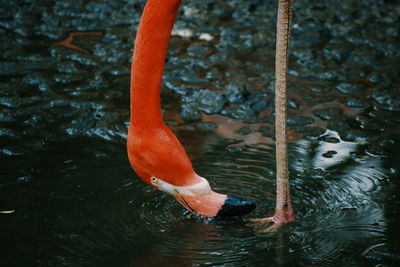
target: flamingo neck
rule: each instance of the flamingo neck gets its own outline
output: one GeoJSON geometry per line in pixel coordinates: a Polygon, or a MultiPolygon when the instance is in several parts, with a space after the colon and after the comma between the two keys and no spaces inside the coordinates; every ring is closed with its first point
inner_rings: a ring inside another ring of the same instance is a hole
{"type": "Polygon", "coordinates": [[[163,124],[160,101],[160,91],[163,71],[167,53],[168,43],[174,22],[179,8],[180,0],[148,0],[144,9],[137,33],[132,61],[130,92],[130,104],[131,114],[130,123],[131,127],[148,128],[152,128],[157,127],[163,124]]]}

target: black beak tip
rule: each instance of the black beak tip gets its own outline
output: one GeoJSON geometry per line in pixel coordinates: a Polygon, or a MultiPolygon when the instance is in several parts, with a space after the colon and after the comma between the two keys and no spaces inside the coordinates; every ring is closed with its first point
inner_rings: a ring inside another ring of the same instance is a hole
{"type": "Polygon", "coordinates": [[[218,218],[226,218],[240,216],[247,214],[253,211],[256,207],[256,203],[250,200],[245,200],[237,197],[229,196],[228,196],[224,204],[219,211],[216,216],[218,218]]]}

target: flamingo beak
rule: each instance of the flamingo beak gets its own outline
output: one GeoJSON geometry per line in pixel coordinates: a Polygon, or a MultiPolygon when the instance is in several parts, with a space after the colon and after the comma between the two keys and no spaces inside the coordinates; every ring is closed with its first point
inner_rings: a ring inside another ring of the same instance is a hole
{"type": "Polygon", "coordinates": [[[189,211],[192,212],[194,211],[181,195],[177,192],[175,193],[177,194],[173,194],[173,197],[184,207],[189,211]]]}
{"type": "Polygon", "coordinates": [[[227,198],[224,203],[220,210],[218,212],[216,217],[225,218],[233,217],[238,216],[242,216],[247,214],[253,211],[256,207],[256,203],[253,201],[240,198],[232,196],[227,196],[227,198]]]}
{"type": "Polygon", "coordinates": [[[250,200],[246,200],[236,197],[217,193],[213,191],[209,194],[197,195],[184,195],[177,192],[173,195],[178,202],[188,210],[192,212],[196,212],[202,215],[209,217],[225,218],[241,216],[249,213],[256,208],[256,203],[250,200]]]}
{"type": "Polygon", "coordinates": [[[203,177],[199,177],[199,182],[191,185],[183,186],[176,186],[155,177],[151,177],[151,183],[159,189],[171,195],[183,206],[188,210],[192,212],[196,212],[202,215],[209,217],[227,218],[230,217],[241,216],[251,212],[255,209],[256,205],[252,200],[245,200],[237,197],[229,196],[215,192],[212,190],[207,180],[203,177]]]}

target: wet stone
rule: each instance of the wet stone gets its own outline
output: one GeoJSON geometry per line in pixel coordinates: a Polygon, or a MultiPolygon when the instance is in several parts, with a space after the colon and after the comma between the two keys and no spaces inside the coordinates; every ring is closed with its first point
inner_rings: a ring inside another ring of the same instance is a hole
{"type": "Polygon", "coordinates": [[[260,127],[257,131],[261,133],[262,135],[262,136],[266,137],[273,138],[275,137],[275,133],[274,128],[268,126],[264,126],[260,127]]]}
{"type": "Polygon", "coordinates": [[[57,47],[55,47],[50,50],[53,57],[55,57],[59,59],[59,61],[62,61],[66,59],[71,60],[76,63],[81,64],[85,66],[94,66],[98,64],[93,60],[92,56],[87,55],[82,53],[73,51],[72,54],[70,49],[68,49],[57,47]]]}
{"type": "Polygon", "coordinates": [[[58,83],[67,84],[82,81],[84,78],[84,76],[79,74],[70,74],[64,73],[66,74],[57,74],[53,76],[54,81],[58,83]]]}
{"type": "Polygon", "coordinates": [[[181,106],[181,110],[179,114],[182,117],[189,120],[200,120],[202,116],[200,112],[198,110],[194,109],[193,105],[189,104],[182,104],[181,106]]]}
{"type": "Polygon", "coordinates": [[[297,109],[301,106],[295,101],[297,100],[289,99],[287,105],[289,108],[293,109],[297,109]]]}
{"type": "Polygon", "coordinates": [[[45,91],[49,89],[52,82],[45,74],[39,73],[33,73],[26,75],[23,79],[24,82],[31,85],[37,85],[40,91],[45,91]]]}
{"type": "Polygon", "coordinates": [[[259,123],[274,124],[274,117],[271,113],[271,115],[264,116],[256,119],[250,119],[246,120],[246,123],[259,123]]]}
{"type": "Polygon", "coordinates": [[[18,183],[25,183],[30,182],[31,178],[30,176],[21,176],[16,179],[18,183]]]}
{"type": "Polygon", "coordinates": [[[336,86],[336,90],[343,94],[355,94],[360,92],[360,88],[357,86],[352,84],[346,83],[341,83],[336,86]]]}
{"type": "Polygon", "coordinates": [[[76,62],[68,61],[57,62],[57,67],[58,71],[62,73],[77,74],[81,73],[81,71],[78,66],[76,62]]]}
{"type": "Polygon", "coordinates": [[[253,130],[249,127],[242,127],[242,128],[236,131],[235,134],[244,135],[250,134],[252,131],[253,130]]]}
{"type": "Polygon", "coordinates": [[[231,103],[239,104],[244,102],[248,99],[250,94],[246,88],[242,86],[238,85],[239,82],[236,83],[238,84],[232,84],[232,83],[227,85],[226,88],[227,92],[228,90],[227,97],[228,101],[231,103]]]}
{"type": "Polygon", "coordinates": [[[348,48],[344,45],[338,42],[330,42],[324,47],[323,52],[324,56],[329,60],[343,61],[348,55],[348,48]]]}
{"type": "Polygon", "coordinates": [[[356,108],[365,108],[366,106],[366,105],[362,100],[354,98],[352,98],[348,100],[345,103],[345,104],[347,107],[356,108]]]}
{"type": "Polygon", "coordinates": [[[320,96],[322,97],[317,97],[309,95],[304,95],[303,98],[305,100],[307,100],[308,104],[313,106],[314,105],[330,102],[334,101],[335,99],[336,98],[332,97],[328,94],[329,95],[320,96]]]}
{"type": "Polygon", "coordinates": [[[395,90],[380,90],[376,92],[373,95],[374,100],[380,105],[381,105],[383,109],[393,111],[400,111],[400,95],[395,93],[395,90]]]}
{"type": "Polygon", "coordinates": [[[250,108],[246,106],[243,106],[232,104],[231,105],[224,108],[221,113],[223,115],[225,115],[235,119],[245,119],[250,118],[255,116],[254,111],[250,109],[250,108]]]}
{"type": "Polygon", "coordinates": [[[391,116],[396,114],[398,112],[393,112],[385,110],[378,109],[374,108],[374,109],[369,110],[366,116],[372,118],[374,118],[381,121],[387,121],[389,118],[395,122],[400,122],[400,117],[398,116],[394,116],[391,118],[390,118],[391,116]]]}
{"type": "Polygon", "coordinates": [[[325,129],[319,127],[311,126],[307,126],[303,127],[297,127],[293,129],[297,132],[305,136],[312,137],[317,137],[321,135],[325,132],[325,129]]]}
{"type": "Polygon", "coordinates": [[[374,83],[378,83],[380,79],[379,78],[379,74],[375,72],[371,72],[368,76],[367,78],[369,82],[374,83]]]}
{"type": "MultiPolygon", "coordinates": [[[[370,48],[371,47],[359,47],[359,45],[356,49],[351,52],[347,60],[348,64],[352,65],[356,65],[358,64],[362,66],[367,65],[373,65],[376,57],[377,59],[377,54],[375,50],[370,48]]],[[[387,49],[390,51],[393,49],[387,49]]]]}
{"type": "Polygon", "coordinates": [[[89,83],[90,88],[95,88],[97,89],[102,88],[106,88],[108,87],[108,83],[105,77],[104,78],[102,72],[96,72],[91,80],[90,85],[89,83]]]}
{"type": "Polygon", "coordinates": [[[0,122],[13,122],[14,120],[14,118],[13,113],[12,113],[7,110],[7,112],[3,107],[0,111],[0,122]]]}
{"type": "Polygon", "coordinates": [[[130,71],[129,68],[117,67],[112,69],[108,72],[112,75],[115,76],[126,76],[130,75],[130,71]]]}
{"type": "MultiPolygon", "coordinates": [[[[248,91],[249,95],[248,96],[248,101],[252,101],[250,102],[255,103],[258,101],[267,99],[272,100],[272,96],[271,96],[264,92],[260,93],[256,92],[256,93],[248,91]]],[[[253,88],[255,87],[250,87],[253,88]]]]}
{"type": "Polygon", "coordinates": [[[258,101],[252,104],[251,103],[251,108],[256,112],[264,111],[265,110],[269,109],[273,107],[273,104],[271,100],[263,99],[262,99],[258,101]]]}
{"type": "Polygon", "coordinates": [[[186,73],[180,77],[182,81],[191,84],[205,84],[206,82],[205,80],[201,79],[198,78],[198,75],[194,74],[190,74],[186,73]]]}
{"type": "Polygon", "coordinates": [[[318,94],[325,94],[329,92],[330,90],[330,88],[324,87],[320,88],[314,87],[312,87],[308,90],[310,90],[310,92],[318,94]]]}
{"type": "Polygon", "coordinates": [[[331,120],[339,117],[342,116],[342,111],[339,109],[335,109],[331,108],[333,109],[321,110],[317,110],[313,112],[313,114],[323,120],[331,120]]]}
{"type": "Polygon", "coordinates": [[[211,91],[207,89],[189,89],[187,90],[186,90],[185,94],[182,99],[185,102],[199,102],[201,106],[200,105],[199,109],[205,112],[212,113],[218,113],[222,108],[225,103],[225,102],[222,96],[215,92],[211,91]]]}
{"type": "Polygon", "coordinates": [[[11,129],[7,128],[0,128],[0,136],[3,137],[13,137],[18,135],[11,129]]]}
{"type": "Polygon", "coordinates": [[[178,123],[174,121],[169,121],[165,120],[165,124],[168,126],[174,126],[178,125],[178,123]]]}
{"type": "Polygon", "coordinates": [[[0,105],[1,105],[12,108],[22,107],[25,106],[30,105],[41,100],[40,97],[36,96],[32,96],[32,97],[21,98],[17,97],[0,97],[0,105]]]}
{"type": "Polygon", "coordinates": [[[213,52],[213,51],[212,47],[211,47],[204,42],[200,42],[198,43],[194,43],[189,46],[187,50],[189,55],[196,58],[205,58],[212,54],[213,52]]]}
{"type": "Polygon", "coordinates": [[[216,127],[218,126],[213,123],[199,123],[195,126],[198,128],[202,130],[212,130],[218,128],[216,127]]]}
{"type": "Polygon", "coordinates": [[[340,138],[344,141],[352,142],[361,141],[367,141],[368,139],[368,135],[365,131],[353,129],[337,128],[338,134],[339,132],[340,138]]]}
{"type": "Polygon", "coordinates": [[[0,64],[0,75],[10,75],[20,73],[21,69],[17,64],[18,63],[14,62],[1,61],[0,64]]]}
{"type": "Polygon", "coordinates": [[[383,130],[381,126],[380,125],[379,121],[376,120],[376,119],[365,117],[367,116],[357,116],[355,119],[356,122],[360,128],[368,130],[377,130],[381,131],[383,130]]]}
{"type": "Polygon", "coordinates": [[[294,55],[295,56],[298,63],[302,65],[303,65],[304,61],[307,61],[312,60],[313,56],[311,51],[307,50],[299,49],[295,49],[297,50],[290,51],[290,55],[294,55]]]}
{"type": "Polygon", "coordinates": [[[305,126],[314,123],[314,120],[311,118],[300,115],[296,115],[292,117],[289,117],[287,121],[287,122],[289,126],[305,126]]]}

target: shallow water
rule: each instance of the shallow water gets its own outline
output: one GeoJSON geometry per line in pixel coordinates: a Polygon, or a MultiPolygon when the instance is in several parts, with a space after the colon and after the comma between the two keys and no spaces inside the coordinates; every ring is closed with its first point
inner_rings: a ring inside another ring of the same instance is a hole
{"type": "MultiPolygon", "coordinates": [[[[290,140],[289,152],[292,197],[298,220],[275,233],[259,234],[261,227],[249,225],[241,219],[225,220],[208,219],[188,213],[175,200],[146,186],[133,172],[126,157],[125,142],[129,111],[129,69],[134,30],[140,17],[143,1],[65,1],[37,0],[33,1],[1,1],[0,32],[2,53],[0,59],[0,212],[0,262],[2,266],[335,266],[398,266],[400,262],[400,201],[399,176],[400,146],[399,49],[398,30],[400,6],[396,1],[326,1],[322,4],[311,1],[296,1],[290,59],[289,112],[290,140]]],[[[165,119],[185,146],[198,173],[208,179],[215,190],[254,200],[259,204],[252,217],[272,216],[275,202],[273,124],[273,73],[275,1],[191,1],[184,2],[171,39],[162,95],[165,119]]]]}

